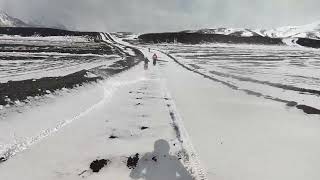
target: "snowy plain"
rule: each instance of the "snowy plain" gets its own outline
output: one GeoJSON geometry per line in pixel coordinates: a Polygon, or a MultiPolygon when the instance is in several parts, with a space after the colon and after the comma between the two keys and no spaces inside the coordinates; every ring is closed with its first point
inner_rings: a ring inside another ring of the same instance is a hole
{"type": "MultiPolygon", "coordinates": [[[[196,179],[223,179],[228,180],[245,179],[249,180],[264,179],[296,179],[319,180],[318,166],[320,167],[319,151],[320,123],[318,115],[308,115],[297,109],[280,102],[249,94],[240,90],[247,89],[256,91],[267,96],[279,96],[292,99],[318,107],[317,95],[309,94],[294,94],[291,89],[278,91],[278,87],[252,82],[237,81],[233,76],[244,76],[260,80],[279,83],[289,83],[295,86],[317,90],[319,86],[310,79],[317,81],[318,51],[285,47],[233,45],[214,44],[193,46],[177,44],[164,44],[160,45],[144,45],[138,48],[150,59],[155,52],[159,57],[159,64],[144,70],[142,63],[111,78],[71,90],[61,91],[51,97],[35,102],[36,106],[20,108],[18,114],[13,114],[2,120],[0,154],[8,154],[8,160],[0,164],[0,179],[125,179],[133,179],[132,170],[127,167],[128,156],[143,155],[154,151],[154,143],[163,138],[170,144],[170,155],[179,158],[185,169],[196,179]],[[97,159],[107,159],[112,161],[98,173],[92,172],[89,167],[91,162],[97,159]],[[220,82],[213,81],[191,71],[176,63],[176,61],[194,70],[216,78],[241,88],[233,89],[220,82]],[[218,70],[222,73],[210,73],[218,70]],[[254,64],[260,68],[252,68],[254,64]],[[271,59],[270,54],[275,55],[271,59]],[[151,52],[147,51],[151,47],[151,52]]],[[[131,45],[115,38],[110,39],[109,34],[103,34],[104,40],[121,48],[131,45]]],[[[159,174],[151,173],[152,179],[160,179],[159,174]]],[[[156,165],[161,166],[163,161],[159,161],[156,165]]]]}
{"type": "Polygon", "coordinates": [[[229,85],[246,92],[267,98],[278,100],[285,102],[294,102],[320,109],[319,98],[320,89],[319,82],[320,73],[319,59],[320,51],[316,49],[282,46],[241,45],[214,44],[202,45],[165,44],[164,44],[156,47],[168,53],[174,57],[181,63],[190,68],[205,75],[212,77],[229,85]]]}
{"type": "Polygon", "coordinates": [[[305,179],[314,180],[319,178],[318,167],[320,166],[318,153],[320,149],[320,145],[318,141],[320,124],[318,115],[306,115],[302,111],[292,108],[288,108],[284,104],[249,95],[243,92],[231,89],[219,83],[206,79],[199,75],[191,73],[173,63],[169,63],[163,70],[163,74],[167,81],[167,85],[171,92],[172,96],[181,115],[185,126],[200,157],[201,165],[206,168],[207,175],[208,179],[224,179],[228,180],[245,179],[251,180],[258,179],[305,179]]]}
{"type": "MultiPolygon", "coordinates": [[[[55,120],[59,124],[58,128],[48,129],[41,133],[35,136],[31,136],[17,146],[11,147],[18,147],[16,154],[11,154],[12,157],[6,162],[0,165],[1,169],[0,177],[6,179],[12,179],[21,178],[22,173],[24,179],[78,179],[82,177],[89,179],[107,179],[111,178],[126,179],[131,179],[129,175],[131,170],[126,167],[126,158],[137,153],[143,154],[148,152],[152,152],[154,142],[160,139],[164,139],[168,141],[171,147],[171,153],[177,155],[182,152],[183,148],[190,148],[191,144],[187,145],[187,141],[181,144],[182,135],[178,137],[173,127],[172,110],[173,105],[163,87],[164,83],[160,75],[157,67],[153,67],[148,71],[144,71],[142,66],[137,66],[130,70],[98,84],[94,87],[89,86],[70,96],[71,99],[57,98],[54,103],[50,103],[46,106],[55,107],[48,111],[45,106],[40,106],[39,109],[31,109],[28,113],[34,114],[43,111],[45,116],[55,120]],[[89,166],[92,161],[99,158],[106,158],[112,160],[111,165],[103,169],[101,173],[96,174],[89,171],[89,166]],[[34,166],[25,166],[31,158],[34,163],[34,166]],[[68,104],[59,105],[67,100],[73,108],[68,107],[68,104]],[[67,120],[60,122],[63,115],[64,118],[69,117],[67,120]],[[117,139],[110,139],[111,135],[117,137],[117,139]],[[48,114],[56,114],[59,116],[51,116],[48,114]],[[73,110],[69,112],[65,112],[66,109],[73,110]],[[82,93],[87,94],[84,97],[82,93]]],[[[34,122],[43,120],[43,117],[37,117],[30,115],[34,119],[27,119],[34,122]]],[[[196,165],[192,165],[185,164],[188,169],[195,171],[196,165]]],[[[195,156],[187,158],[193,159],[195,156]]]]}

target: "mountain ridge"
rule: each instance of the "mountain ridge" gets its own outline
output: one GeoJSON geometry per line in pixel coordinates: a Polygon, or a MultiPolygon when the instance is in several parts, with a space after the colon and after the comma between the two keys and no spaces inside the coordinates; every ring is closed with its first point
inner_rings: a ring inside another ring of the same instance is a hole
{"type": "Polygon", "coordinates": [[[51,25],[49,26],[42,22],[34,21],[36,22],[27,22],[27,23],[19,19],[9,15],[5,12],[0,10],[0,27],[24,27],[47,28],[51,28],[64,30],[68,30],[68,28],[62,24],[51,25]]]}
{"type": "Polygon", "coordinates": [[[28,27],[29,25],[23,21],[17,18],[15,18],[9,15],[5,12],[0,10],[0,27],[28,27]]]}
{"type": "Polygon", "coordinates": [[[239,28],[207,28],[196,30],[187,30],[181,32],[190,33],[211,34],[234,35],[232,36],[245,37],[258,36],[274,38],[306,38],[320,40],[320,21],[317,21],[310,24],[299,26],[286,26],[277,28],[269,29],[261,29],[239,28]]]}

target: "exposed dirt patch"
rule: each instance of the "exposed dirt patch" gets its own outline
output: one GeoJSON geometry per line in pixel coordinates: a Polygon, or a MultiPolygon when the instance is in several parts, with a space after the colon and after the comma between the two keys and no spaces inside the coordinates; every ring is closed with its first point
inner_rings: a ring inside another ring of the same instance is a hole
{"type": "Polygon", "coordinates": [[[8,160],[4,157],[0,157],[0,163],[7,161],[8,160]]]}
{"type": "Polygon", "coordinates": [[[145,130],[150,128],[148,127],[142,126],[141,129],[141,130],[145,130]]]}
{"type": "Polygon", "coordinates": [[[93,161],[90,165],[90,169],[95,173],[97,173],[104,167],[111,163],[111,161],[107,159],[100,159],[102,160],[97,160],[93,161]]]}
{"type": "Polygon", "coordinates": [[[143,94],[143,95],[147,93],[140,91],[130,91],[129,94],[143,94]]]}
{"type": "Polygon", "coordinates": [[[155,155],[153,158],[152,156],[152,160],[155,162],[157,162],[157,159],[155,155]]]}
{"type": "Polygon", "coordinates": [[[310,114],[316,114],[320,115],[320,110],[306,105],[297,105],[296,108],[297,108],[304,111],[305,113],[310,114]]]}
{"type": "Polygon", "coordinates": [[[56,77],[48,77],[35,80],[32,79],[20,81],[10,81],[6,83],[0,83],[0,105],[12,104],[12,102],[17,101],[24,101],[30,96],[32,97],[45,95],[49,92],[54,92],[55,90],[59,90],[65,88],[69,88],[69,89],[73,88],[78,85],[83,85],[84,83],[95,82],[100,79],[103,79],[100,77],[96,77],[92,78],[86,77],[88,70],[83,70],[66,76],[56,77]]]}
{"type": "Polygon", "coordinates": [[[286,105],[290,107],[293,107],[298,105],[297,102],[291,101],[292,102],[288,102],[286,105]]]}
{"type": "Polygon", "coordinates": [[[174,113],[175,112],[170,111],[170,116],[172,121],[172,125],[174,130],[176,134],[177,139],[182,143],[183,141],[181,137],[181,133],[177,123],[176,121],[176,117],[174,113]]]}
{"type": "Polygon", "coordinates": [[[120,137],[113,135],[112,135],[108,138],[111,139],[116,139],[120,137]]]}
{"type": "Polygon", "coordinates": [[[127,162],[127,166],[129,169],[133,169],[137,166],[139,159],[139,155],[137,152],[137,154],[128,158],[127,162]]]}

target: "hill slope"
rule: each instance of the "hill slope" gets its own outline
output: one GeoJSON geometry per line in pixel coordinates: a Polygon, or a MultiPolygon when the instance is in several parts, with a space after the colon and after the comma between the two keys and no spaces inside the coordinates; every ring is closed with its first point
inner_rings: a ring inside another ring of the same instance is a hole
{"type": "Polygon", "coordinates": [[[27,27],[30,26],[21,20],[10,16],[6,13],[2,11],[0,11],[0,27],[27,27]]]}

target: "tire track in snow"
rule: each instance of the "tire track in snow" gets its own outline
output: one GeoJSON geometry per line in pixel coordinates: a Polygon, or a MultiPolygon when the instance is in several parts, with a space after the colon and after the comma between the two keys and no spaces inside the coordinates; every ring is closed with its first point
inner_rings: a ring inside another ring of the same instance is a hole
{"type": "MultiPolygon", "coordinates": [[[[185,164],[190,167],[194,176],[196,180],[207,180],[206,172],[204,168],[202,168],[200,160],[198,154],[195,149],[191,141],[191,139],[184,125],[183,119],[179,113],[174,101],[166,85],[166,80],[162,78],[161,80],[162,84],[161,85],[164,95],[167,106],[172,122],[173,127],[176,133],[177,138],[179,141],[181,145],[182,150],[185,151],[188,155],[189,160],[185,164]]],[[[158,51],[160,53],[166,56],[167,55],[158,51]]]]}

